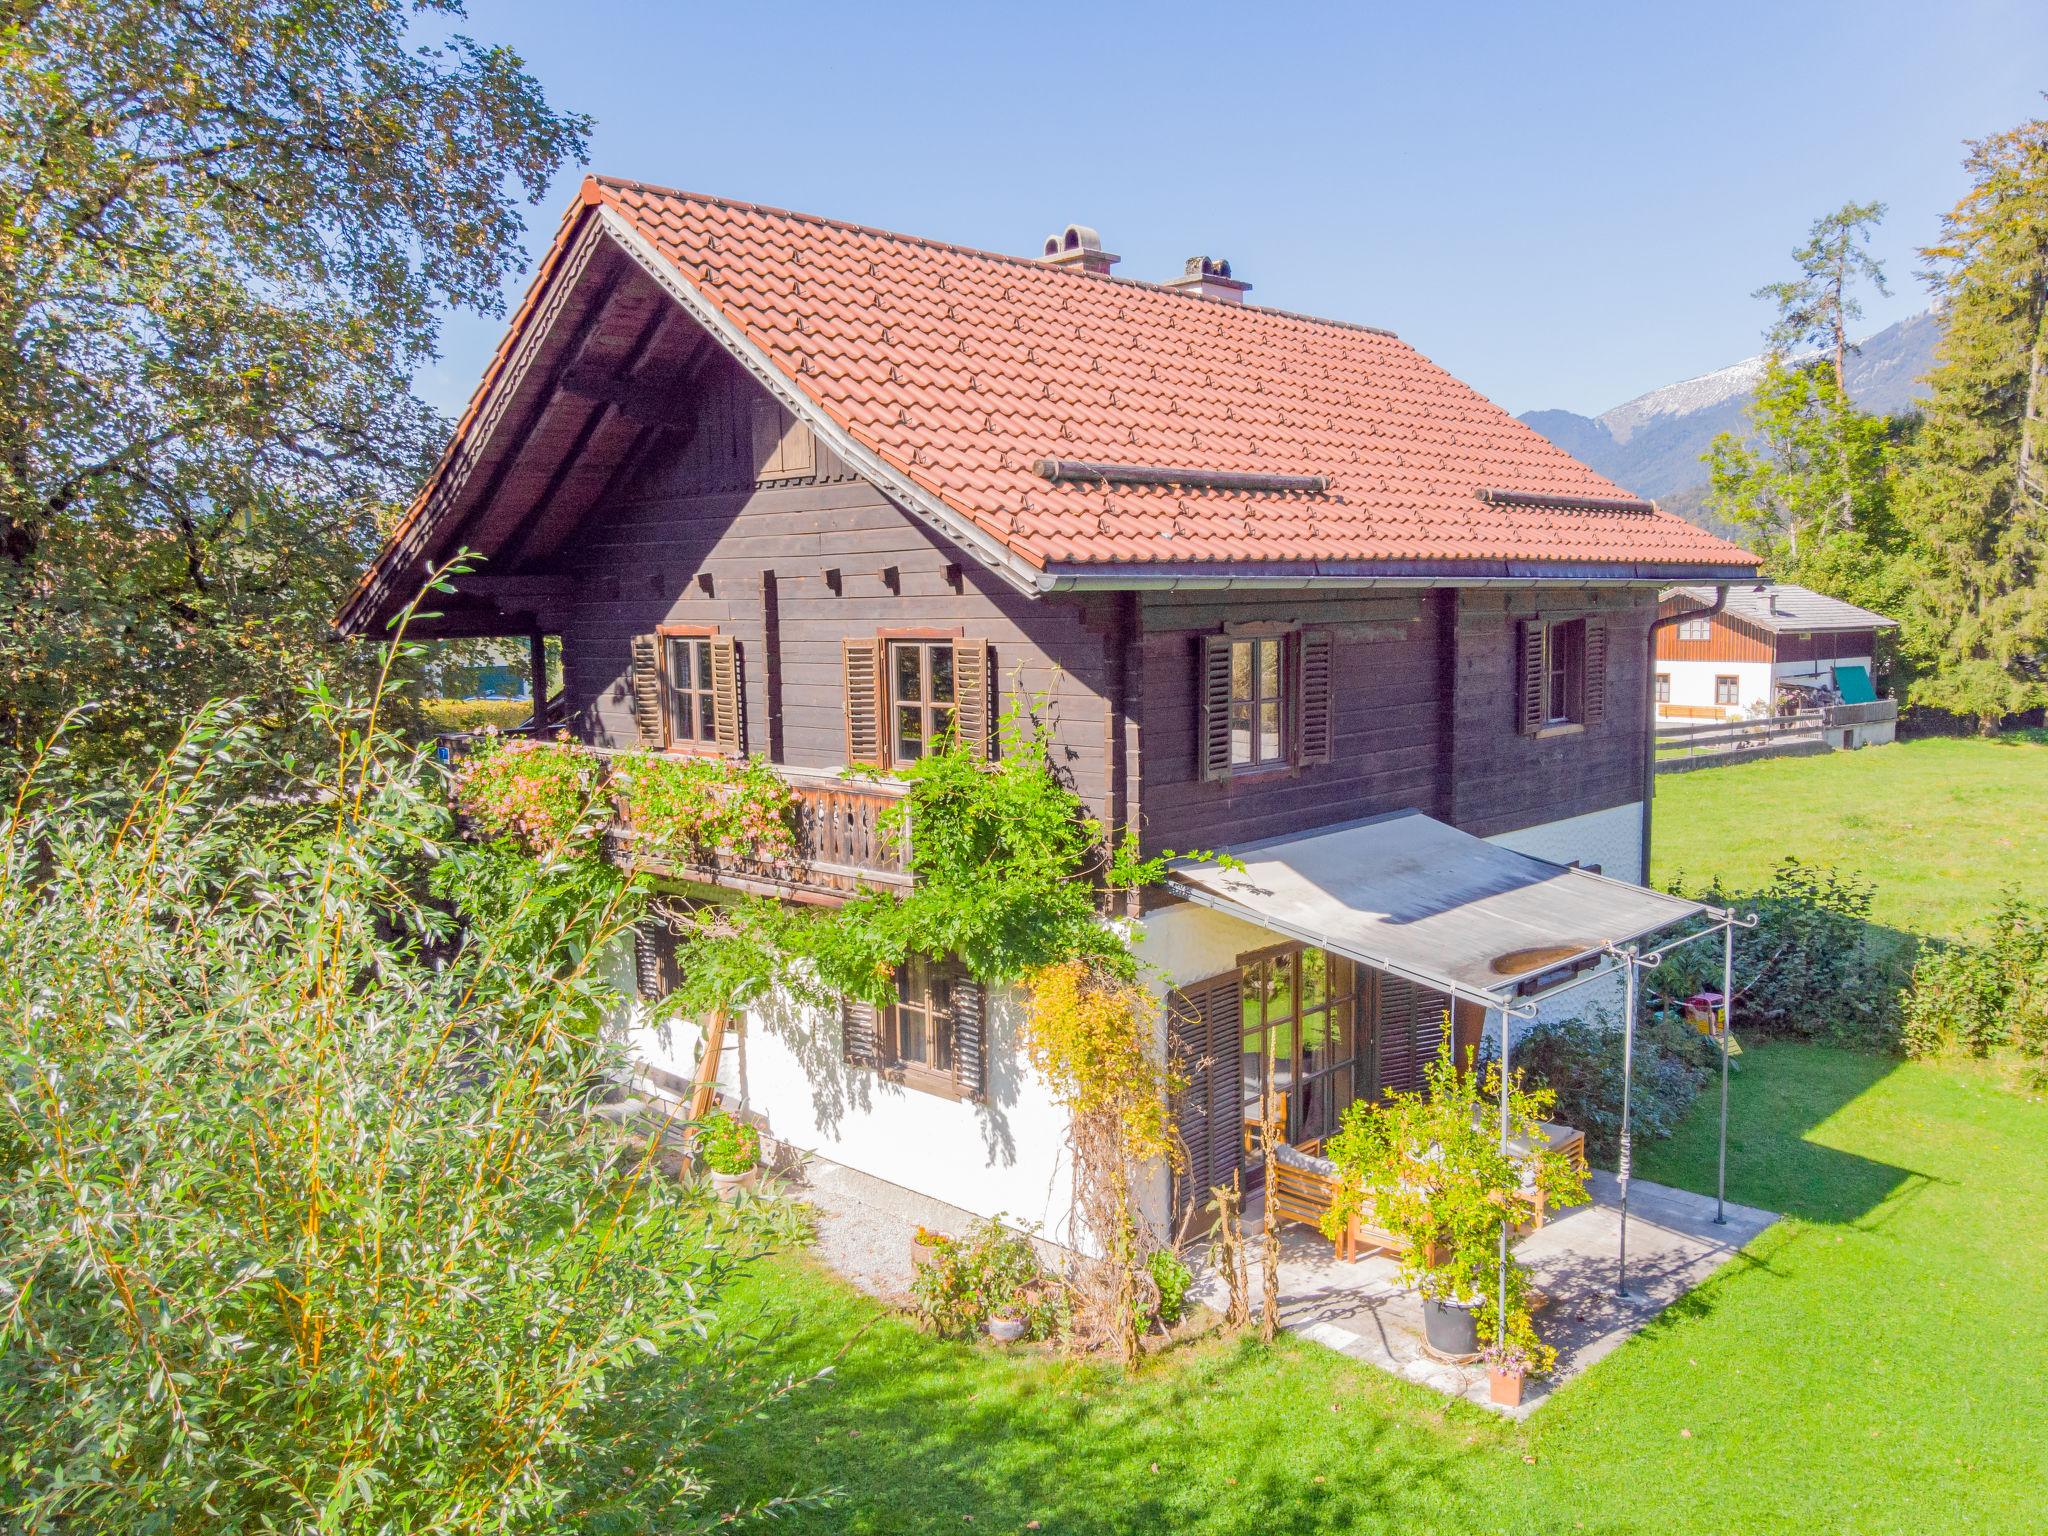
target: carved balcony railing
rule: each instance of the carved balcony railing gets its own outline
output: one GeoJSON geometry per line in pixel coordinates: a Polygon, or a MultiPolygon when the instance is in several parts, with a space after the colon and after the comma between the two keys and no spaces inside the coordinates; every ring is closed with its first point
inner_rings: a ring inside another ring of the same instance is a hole
{"type": "MultiPolygon", "coordinates": [[[[907,786],[895,781],[849,779],[777,765],[773,771],[792,794],[786,845],[769,848],[673,843],[636,830],[618,802],[604,838],[607,856],[621,865],[666,878],[701,882],[752,892],[813,901],[842,899],[868,889],[902,889],[910,887],[907,786]]],[[[611,750],[564,743],[545,750],[570,752],[607,764],[632,755],[611,750]]],[[[470,741],[459,735],[442,736],[437,756],[452,765],[466,755],[470,741]]],[[[475,828],[463,817],[466,834],[475,828]]]]}

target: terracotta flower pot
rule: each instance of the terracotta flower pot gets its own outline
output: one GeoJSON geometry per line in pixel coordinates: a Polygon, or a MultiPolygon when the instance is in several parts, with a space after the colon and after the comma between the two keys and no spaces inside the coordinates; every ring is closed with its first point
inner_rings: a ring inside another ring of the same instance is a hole
{"type": "Polygon", "coordinates": [[[758,1186],[759,1170],[758,1164],[739,1174],[729,1174],[713,1171],[709,1174],[711,1183],[718,1200],[730,1202],[736,1200],[741,1191],[752,1191],[758,1186]]]}
{"type": "Polygon", "coordinates": [[[1520,1367],[1489,1366],[1489,1397],[1494,1404],[1513,1407],[1521,1404],[1525,1374],[1520,1367]]]}
{"type": "Polygon", "coordinates": [[[911,1257],[913,1270],[920,1269],[934,1260],[940,1250],[938,1244],[928,1244],[913,1237],[911,1245],[911,1257]]]}

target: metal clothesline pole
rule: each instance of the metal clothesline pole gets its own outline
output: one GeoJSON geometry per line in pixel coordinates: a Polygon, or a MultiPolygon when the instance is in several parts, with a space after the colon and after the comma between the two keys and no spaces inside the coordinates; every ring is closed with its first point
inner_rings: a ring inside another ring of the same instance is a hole
{"type": "MultiPolygon", "coordinates": [[[[1509,1088],[1511,1027],[1510,1010],[1504,1005],[1500,1010],[1501,1025],[1500,1102],[1500,1149],[1504,1159],[1509,1156],[1509,1088]]],[[[1504,1205],[1500,1238],[1499,1267],[1499,1289],[1495,1339],[1496,1345],[1505,1346],[1508,1338],[1506,1313],[1510,1210],[1504,1205]]]]}
{"type": "Polygon", "coordinates": [[[1717,1207],[1715,1224],[1726,1225],[1725,1204],[1730,1063],[1732,1036],[1733,976],[1733,935],[1735,926],[1732,913],[1723,923],[1724,950],[1720,1029],[1720,1044],[1722,1057],[1717,1172],[1717,1207]]]}

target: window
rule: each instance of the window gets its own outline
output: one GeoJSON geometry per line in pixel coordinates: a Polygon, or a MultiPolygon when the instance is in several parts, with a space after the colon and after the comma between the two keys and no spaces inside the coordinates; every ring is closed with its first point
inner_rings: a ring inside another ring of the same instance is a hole
{"type": "Polygon", "coordinates": [[[715,695],[712,652],[714,643],[710,637],[670,637],[666,640],[665,669],[667,738],[671,745],[715,742],[715,695]]]}
{"type": "Polygon", "coordinates": [[[1677,627],[1679,640],[1703,642],[1711,638],[1713,621],[1709,618],[1685,619],[1677,627]]]}
{"type": "Polygon", "coordinates": [[[1516,703],[1519,729],[1526,734],[1540,734],[1564,728],[1599,724],[1604,718],[1606,686],[1606,625],[1599,617],[1551,620],[1529,619],[1521,622],[1520,679],[1516,703]]]}
{"type": "Polygon", "coordinates": [[[953,970],[913,955],[898,970],[896,1003],[886,1011],[881,1022],[881,1056],[884,1067],[899,1070],[908,1082],[924,1077],[952,1086],[954,1066],[954,1032],[952,1012],[953,970]]]}
{"type": "Polygon", "coordinates": [[[1654,695],[1656,703],[1671,703],[1671,674],[1659,672],[1655,676],[1655,691],[1654,695]]]}
{"type": "Polygon", "coordinates": [[[1583,717],[1585,620],[1574,620],[1546,625],[1544,629],[1544,724],[1551,725],[1575,722],[1583,717]]]}
{"type": "Polygon", "coordinates": [[[1727,706],[1739,706],[1739,680],[1738,676],[1716,675],[1714,684],[1716,705],[1727,706]]]}
{"type": "Polygon", "coordinates": [[[1230,645],[1230,763],[1233,768],[1260,767],[1284,761],[1283,641],[1282,637],[1232,641],[1230,645]]]}
{"type": "Polygon", "coordinates": [[[890,708],[892,760],[899,765],[917,761],[938,741],[954,731],[956,704],[953,643],[945,641],[892,641],[888,646],[888,691],[890,708]]]}

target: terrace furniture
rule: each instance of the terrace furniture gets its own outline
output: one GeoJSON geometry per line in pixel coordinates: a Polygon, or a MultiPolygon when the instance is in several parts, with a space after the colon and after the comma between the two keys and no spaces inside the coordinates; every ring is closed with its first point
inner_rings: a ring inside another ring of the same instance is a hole
{"type": "MultiPolygon", "coordinates": [[[[1322,1142],[1316,1138],[1297,1145],[1279,1144],[1275,1149],[1275,1178],[1267,1195],[1278,1217],[1320,1228],[1322,1219],[1335,1202],[1339,1191],[1338,1165],[1320,1155],[1322,1142]]],[[[1373,1222],[1369,1213],[1354,1214],[1333,1243],[1334,1256],[1348,1262],[1354,1261],[1361,1246],[1397,1256],[1409,1247],[1407,1240],[1373,1222]]],[[[1586,1168],[1583,1130],[1545,1121],[1541,1128],[1546,1147],[1570,1157],[1582,1171],[1586,1168]]],[[[1547,1217],[1541,1190],[1529,1189],[1520,1196],[1531,1212],[1525,1230],[1540,1228],[1547,1217]]],[[[1526,1138],[1512,1137],[1509,1144],[1512,1155],[1527,1156],[1531,1146],[1526,1138]]]]}

